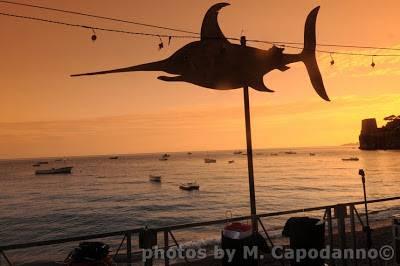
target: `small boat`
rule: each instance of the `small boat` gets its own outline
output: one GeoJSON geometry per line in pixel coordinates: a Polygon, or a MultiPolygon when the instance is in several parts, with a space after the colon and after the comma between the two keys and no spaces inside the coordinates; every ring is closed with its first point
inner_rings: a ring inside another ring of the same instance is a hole
{"type": "Polygon", "coordinates": [[[185,183],[180,185],[179,188],[182,190],[192,191],[193,190],[199,190],[199,186],[200,187],[196,182],[188,182],[190,183],[185,183]]]}
{"type": "Polygon", "coordinates": [[[53,174],[71,174],[71,171],[73,167],[64,167],[60,168],[55,168],[40,170],[36,170],[35,173],[36,175],[53,174]]]}
{"type": "Polygon", "coordinates": [[[55,162],[61,162],[63,160],[61,159],[55,159],[55,162]]]}
{"type": "Polygon", "coordinates": [[[38,163],[31,165],[34,167],[40,167],[42,165],[38,163]]]}
{"type": "Polygon", "coordinates": [[[233,154],[238,155],[242,154],[242,151],[234,151],[233,154]]]}
{"type": "Polygon", "coordinates": [[[229,160],[228,163],[231,164],[235,162],[234,160],[229,160]]]}
{"type": "Polygon", "coordinates": [[[111,156],[113,157],[109,157],[109,159],[114,160],[119,159],[119,157],[117,156],[111,156]]]}
{"type": "Polygon", "coordinates": [[[351,157],[347,158],[342,158],[342,161],[359,161],[359,158],[357,157],[351,157]]]}
{"type": "Polygon", "coordinates": [[[161,176],[155,175],[149,175],[149,179],[151,182],[155,182],[160,183],[161,181],[161,176]]]}
{"type": "Polygon", "coordinates": [[[46,161],[41,161],[36,164],[42,165],[43,164],[48,164],[48,162],[46,161]]]}
{"type": "Polygon", "coordinates": [[[313,153],[309,153],[310,156],[315,156],[317,154],[313,153]]]}
{"type": "Polygon", "coordinates": [[[164,158],[169,158],[170,156],[170,155],[166,153],[161,157],[164,158]]]}
{"type": "Polygon", "coordinates": [[[292,151],[288,151],[286,152],[284,153],[286,154],[290,154],[288,155],[297,154],[297,153],[292,151]]]}
{"type": "Polygon", "coordinates": [[[271,153],[270,156],[278,156],[278,153],[271,153]]]}
{"type": "Polygon", "coordinates": [[[206,163],[216,163],[216,159],[205,158],[204,161],[206,163]]]}
{"type": "Polygon", "coordinates": [[[187,155],[192,155],[192,152],[188,152],[187,155]]]}
{"type": "Polygon", "coordinates": [[[165,157],[161,157],[160,159],[159,157],[159,161],[167,161],[169,159],[165,157]]]}

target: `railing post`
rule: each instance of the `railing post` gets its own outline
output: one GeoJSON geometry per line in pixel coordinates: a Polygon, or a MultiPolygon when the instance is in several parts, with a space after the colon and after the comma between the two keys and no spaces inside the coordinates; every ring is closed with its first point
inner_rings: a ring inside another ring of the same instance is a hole
{"type": "MultiPolygon", "coordinates": [[[[328,229],[328,233],[329,249],[332,250],[333,246],[333,233],[332,216],[332,210],[331,208],[327,208],[326,211],[327,217],[328,229]]],[[[335,265],[333,260],[334,259],[330,258],[330,265],[335,265]]]]}
{"type": "MultiPolygon", "coordinates": [[[[350,205],[350,220],[351,226],[352,244],[353,252],[356,252],[357,246],[356,232],[355,221],[355,213],[354,209],[355,209],[354,205],[350,205]]],[[[353,263],[356,266],[358,265],[358,262],[356,258],[354,258],[353,263]]]]}
{"type": "Polygon", "coordinates": [[[127,243],[126,246],[127,256],[127,260],[130,264],[132,260],[132,248],[131,243],[132,245],[131,238],[131,234],[129,231],[126,235],[126,239],[127,243]]]}
{"type": "MultiPolygon", "coordinates": [[[[143,244],[142,248],[143,248],[146,250],[152,250],[153,248],[153,246],[157,245],[157,232],[153,230],[146,228],[142,231],[142,238],[143,244]]],[[[149,257],[151,258],[145,258],[144,265],[147,266],[152,266],[153,264],[153,256],[149,257]]]]}
{"type": "MultiPolygon", "coordinates": [[[[339,204],[335,206],[335,212],[337,220],[337,224],[339,241],[339,247],[341,250],[343,255],[345,248],[346,250],[346,235],[345,220],[347,207],[345,206],[347,205],[339,204]]],[[[346,261],[343,256],[342,260],[342,264],[343,266],[348,265],[346,261]]]]}
{"type": "Polygon", "coordinates": [[[169,248],[169,235],[168,230],[165,230],[164,233],[164,258],[165,266],[169,266],[169,259],[167,255],[167,252],[169,248]]]}

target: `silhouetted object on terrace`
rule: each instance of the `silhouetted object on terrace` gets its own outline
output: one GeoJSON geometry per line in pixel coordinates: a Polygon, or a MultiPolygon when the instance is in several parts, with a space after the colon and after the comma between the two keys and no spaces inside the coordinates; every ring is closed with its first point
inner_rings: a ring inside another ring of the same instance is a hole
{"type": "MultiPolygon", "coordinates": [[[[288,219],[285,225],[283,230],[282,235],[290,238],[290,248],[297,252],[297,250],[305,249],[307,252],[312,249],[319,250],[318,254],[321,254],[320,251],[325,248],[325,224],[318,219],[306,217],[293,217],[288,219]]],[[[298,260],[300,261],[295,260],[291,261],[291,266],[320,266],[324,265],[324,261],[320,255],[315,258],[305,258],[298,260]]]]}
{"type": "Polygon", "coordinates": [[[135,66],[103,71],[72,75],[73,76],[82,76],[137,71],[163,71],[176,76],[159,76],[158,79],[170,82],[183,81],[212,89],[225,90],[241,88],[248,85],[257,91],[274,92],[263,83],[264,75],[275,69],[285,71],[289,69],[288,64],[301,61],[305,63],[311,82],[318,95],[325,100],[329,101],[317,63],[315,55],[316,39],[316,23],[319,7],[314,8],[307,17],[304,34],[304,50],[298,54],[283,54],[284,48],[279,48],[275,46],[268,50],[264,50],[230,43],[220,29],[217,18],[220,9],[230,4],[226,3],[219,3],[212,6],[205,15],[201,29],[201,40],[189,43],[168,58],[163,60],[135,66]]]}
{"type": "Polygon", "coordinates": [[[400,150],[400,117],[393,115],[385,118],[384,120],[388,121],[386,125],[378,129],[377,123],[375,118],[366,119],[362,121],[362,127],[361,132],[359,138],[360,145],[360,149],[365,150],[384,150],[395,149],[400,150]]]}

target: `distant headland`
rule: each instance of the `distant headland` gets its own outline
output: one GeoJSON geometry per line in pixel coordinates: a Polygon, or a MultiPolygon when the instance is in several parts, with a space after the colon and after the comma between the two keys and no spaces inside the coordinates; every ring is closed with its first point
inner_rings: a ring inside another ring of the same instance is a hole
{"type": "Polygon", "coordinates": [[[363,150],[387,150],[400,149],[400,116],[391,115],[383,119],[388,123],[379,129],[375,118],[364,119],[362,122],[362,127],[359,139],[360,144],[359,148],[363,150]]]}

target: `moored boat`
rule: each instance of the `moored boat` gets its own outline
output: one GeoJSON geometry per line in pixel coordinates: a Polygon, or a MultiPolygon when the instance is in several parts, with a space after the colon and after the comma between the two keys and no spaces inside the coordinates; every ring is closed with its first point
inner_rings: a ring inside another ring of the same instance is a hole
{"type": "Polygon", "coordinates": [[[151,182],[155,182],[160,183],[161,181],[161,176],[155,175],[149,175],[149,179],[151,182]]]}
{"type": "Polygon", "coordinates": [[[205,158],[204,161],[206,163],[216,163],[216,159],[205,158]]]}
{"type": "Polygon", "coordinates": [[[111,156],[113,157],[109,157],[109,159],[114,160],[119,159],[119,157],[117,156],[111,156]]]}
{"type": "Polygon", "coordinates": [[[35,172],[36,175],[55,174],[71,174],[72,168],[74,167],[63,167],[59,168],[53,168],[49,169],[37,170],[35,172]]]}
{"type": "Polygon", "coordinates": [[[199,190],[199,186],[200,187],[196,182],[188,182],[190,183],[185,183],[180,185],[179,188],[182,190],[192,191],[193,190],[199,190]]]}
{"type": "Polygon", "coordinates": [[[357,157],[351,157],[347,158],[342,158],[342,161],[359,161],[359,158],[357,157]]]}
{"type": "Polygon", "coordinates": [[[235,162],[234,160],[229,160],[228,163],[231,164],[235,162]]]}

